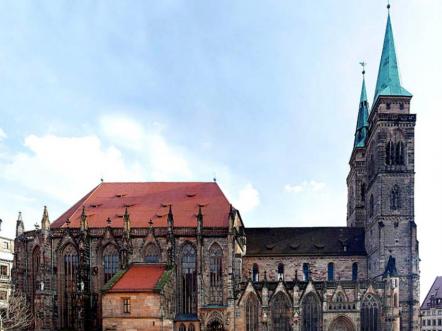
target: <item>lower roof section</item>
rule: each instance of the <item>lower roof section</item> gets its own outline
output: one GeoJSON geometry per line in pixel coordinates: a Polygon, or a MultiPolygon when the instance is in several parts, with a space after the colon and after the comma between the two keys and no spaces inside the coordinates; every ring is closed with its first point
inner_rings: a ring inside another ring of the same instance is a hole
{"type": "Polygon", "coordinates": [[[282,256],[329,255],[339,256],[366,255],[365,244],[365,233],[363,228],[347,227],[287,227],[283,228],[246,228],[247,246],[246,256],[282,256]]]}

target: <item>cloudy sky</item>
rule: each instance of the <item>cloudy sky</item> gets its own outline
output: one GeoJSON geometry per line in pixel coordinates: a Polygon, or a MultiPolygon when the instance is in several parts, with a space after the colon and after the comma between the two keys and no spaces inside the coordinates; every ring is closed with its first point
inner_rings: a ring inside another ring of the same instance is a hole
{"type": "MultiPolygon", "coordinates": [[[[28,230],[40,221],[43,205],[47,204],[52,220],[103,179],[107,181],[210,181],[215,177],[227,196],[241,210],[247,226],[341,226],[346,224],[346,178],[356,119],[361,82],[359,61],[366,60],[368,94],[372,99],[386,21],[385,0],[326,0],[306,1],[172,1],[11,1],[0,1],[0,216],[3,220],[2,235],[13,236],[17,211],[22,210],[28,230]]],[[[434,277],[442,272],[439,246],[442,221],[439,207],[442,202],[442,158],[440,152],[442,49],[442,0],[402,0],[393,2],[392,19],[404,87],[413,93],[412,111],[418,114],[416,134],[416,219],[421,246],[422,294],[426,293],[434,277]]]]}

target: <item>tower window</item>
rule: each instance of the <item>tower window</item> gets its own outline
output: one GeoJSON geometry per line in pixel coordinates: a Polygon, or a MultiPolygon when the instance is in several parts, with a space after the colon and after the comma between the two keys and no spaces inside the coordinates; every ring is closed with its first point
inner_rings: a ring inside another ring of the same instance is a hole
{"type": "Polygon", "coordinates": [[[366,187],[365,183],[362,183],[361,186],[361,194],[360,192],[361,203],[365,203],[366,187]]]}
{"type": "Polygon", "coordinates": [[[401,103],[399,104],[400,110],[404,110],[404,103],[401,103]]]}
{"type": "Polygon", "coordinates": [[[390,194],[390,209],[393,210],[397,210],[401,208],[400,193],[400,189],[398,185],[394,185],[394,186],[390,194]]]}
{"type": "Polygon", "coordinates": [[[399,141],[396,145],[396,151],[395,160],[395,164],[400,165],[404,165],[405,158],[404,155],[404,143],[401,141],[399,141]]]}
{"type": "Polygon", "coordinates": [[[277,271],[278,275],[278,281],[280,280],[284,280],[284,264],[279,262],[277,271]]]}
{"type": "Polygon", "coordinates": [[[391,109],[391,103],[386,103],[386,109],[389,110],[391,109]]]}
{"type": "Polygon", "coordinates": [[[334,263],[332,262],[331,261],[328,265],[328,281],[334,281],[334,263]]]}
{"type": "Polygon", "coordinates": [[[373,217],[374,213],[374,199],[373,195],[370,196],[369,207],[369,217],[373,217]]]}

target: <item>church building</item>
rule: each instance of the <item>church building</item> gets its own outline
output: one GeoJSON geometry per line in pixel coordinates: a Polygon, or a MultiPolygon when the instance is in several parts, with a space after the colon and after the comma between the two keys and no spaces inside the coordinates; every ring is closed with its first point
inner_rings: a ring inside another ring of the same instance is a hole
{"type": "Polygon", "coordinates": [[[415,139],[414,135],[416,115],[410,112],[411,95],[401,84],[391,21],[388,13],[384,42],[372,106],[368,103],[364,71],[348,177],[347,227],[318,227],[248,228],[240,213],[228,200],[216,182],[192,182],[100,183],[52,223],[45,206],[40,227],[26,231],[21,217],[17,220],[14,264],[12,273],[14,286],[28,296],[34,315],[33,330],[86,330],[269,331],[344,331],[419,330],[419,252],[414,215],[415,139]]]}

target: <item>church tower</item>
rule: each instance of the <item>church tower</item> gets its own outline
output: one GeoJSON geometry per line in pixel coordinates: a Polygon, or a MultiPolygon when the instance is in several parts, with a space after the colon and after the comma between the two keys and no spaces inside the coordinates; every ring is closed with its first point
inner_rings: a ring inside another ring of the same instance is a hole
{"type": "Polygon", "coordinates": [[[401,310],[401,330],[419,330],[419,264],[418,245],[414,215],[414,184],[415,164],[414,159],[416,114],[410,113],[410,103],[412,96],[401,84],[390,15],[388,11],[387,24],[372,108],[368,118],[368,131],[360,130],[362,138],[367,133],[363,146],[358,148],[358,128],[356,134],[355,147],[352,154],[352,158],[349,184],[355,187],[349,187],[349,193],[354,189],[355,194],[349,195],[349,202],[355,215],[348,215],[349,226],[365,226],[366,249],[368,256],[368,276],[372,279],[380,279],[385,269],[390,256],[395,258],[400,286],[399,303],[401,310]],[[360,179],[362,170],[365,166],[366,172],[365,181],[360,179]],[[365,184],[364,195],[358,187],[365,184]],[[364,220],[362,209],[366,215],[364,220]],[[359,199],[354,197],[359,194],[359,199]]]}
{"type": "Polygon", "coordinates": [[[365,227],[366,211],[366,197],[366,189],[367,185],[366,176],[366,143],[368,132],[368,108],[369,108],[366,90],[365,79],[365,63],[362,62],[363,70],[363,79],[355,135],[354,145],[350,160],[350,171],[347,180],[348,193],[347,216],[347,226],[352,227],[365,227]]]}

